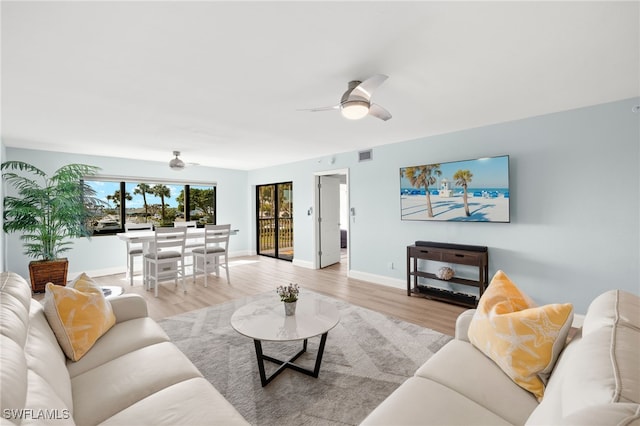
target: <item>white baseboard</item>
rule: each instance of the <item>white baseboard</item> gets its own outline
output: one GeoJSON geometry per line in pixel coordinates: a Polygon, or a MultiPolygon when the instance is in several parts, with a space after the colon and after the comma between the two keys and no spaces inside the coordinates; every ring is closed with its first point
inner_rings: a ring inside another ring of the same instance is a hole
{"type": "Polygon", "coordinates": [[[117,274],[126,273],[126,266],[116,267],[95,270],[85,271],[68,271],[68,280],[70,281],[74,279],[82,273],[86,273],[90,277],[97,277],[117,274]]]}
{"type": "MultiPolygon", "coordinates": [[[[83,272],[92,277],[97,277],[117,274],[126,273],[126,265],[121,266],[87,271],[68,271],[68,280],[72,280],[74,279],[83,272]]],[[[248,251],[238,251],[229,253],[229,259],[236,257],[250,256],[250,252],[248,251]]],[[[140,258],[136,258],[135,268],[136,273],[139,273],[141,268],[140,258]]]]}
{"type": "Polygon", "coordinates": [[[313,262],[307,261],[298,260],[294,259],[292,263],[294,266],[298,266],[303,267],[309,269],[314,269],[314,267],[313,262]]]}
{"type": "Polygon", "coordinates": [[[358,271],[352,270],[348,272],[348,277],[391,287],[396,288],[402,289],[406,289],[406,282],[405,280],[374,274],[358,271]]]}

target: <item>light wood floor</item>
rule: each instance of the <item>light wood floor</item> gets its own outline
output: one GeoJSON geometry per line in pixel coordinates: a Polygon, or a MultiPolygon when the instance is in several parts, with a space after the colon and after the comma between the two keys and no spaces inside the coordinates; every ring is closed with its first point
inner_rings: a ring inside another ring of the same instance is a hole
{"type": "Polygon", "coordinates": [[[278,297],[275,290],[277,286],[296,283],[303,288],[336,298],[450,335],[454,333],[456,318],[465,308],[449,304],[407,295],[405,290],[388,287],[346,277],[346,261],[321,270],[316,270],[295,266],[290,262],[259,256],[230,258],[231,284],[227,284],[223,270],[220,278],[210,275],[207,289],[203,285],[203,277],[199,276],[194,284],[189,276],[186,281],[187,294],[183,293],[179,284],[176,289],[172,281],[161,283],[158,298],[143,289],[140,275],[135,275],[134,286],[130,285],[124,274],[120,274],[94,278],[102,285],[118,285],[124,287],[126,293],[136,293],[144,296],[148,303],[149,315],[156,320],[189,311],[225,302],[237,298],[273,291],[275,301],[278,297]]]}

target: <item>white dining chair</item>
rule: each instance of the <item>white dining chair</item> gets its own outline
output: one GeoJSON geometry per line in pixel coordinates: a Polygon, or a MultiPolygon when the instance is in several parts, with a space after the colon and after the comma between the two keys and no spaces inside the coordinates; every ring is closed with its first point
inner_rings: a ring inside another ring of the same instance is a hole
{"type": "MultiPolygon", "coordinates": [[[[188,238],[185,243],[185,258],[191,259],[192,249],[195,247],[199,247],[204,244],[204,240],[201,238],[188,238]]],[[[194,220],[190,221],[174,221],[174,227],[198,228],[197,227],[198,222],[194,220]]],[[[192,266],[187,263],[186,266],[192,266]]]]}
{"type": "MultiPolygon", "coordinates": [[[[130,281],[130,285],[133,286],[134,266],[134,261],[136,257],[142,257],[143,253],[143,243],[133,243],[127,239],[126,245],[127,255],[127,277],[130,281]]],[[[153,230],[153,223],[125,223],[125,232],[132,232],[148,230],[153,230]]]]}
{"type": "Polygon", "coordinates": [[[228,246],[230,234],[230,224],[224,225],[205,225],[205,230],[204,245],[192,249],[193,263],[193,282],[195,282],[197,273],[201,271],[204,275],[204,287],[208,287],[207,278],[211,272],[215,272],[218,277],[220,273],[219,268],[223,267],[226,272],[227,283],[230,284],[229,268],[228,263],[228,246]],[[224,257],[224,263],[220,262],[222,257],[224,257]]]}
{"type": "Polygon", "coordinates": [[[185,270],[184,257],[186,233],[187,227],[161,227],[155,229],[155,236],[152,250],[144,255],[145,268],[144,266],[145,276],[144,280],[147,291],[153,286],[155,297],[158,297],[158,292],[159,282],[170,278],[174,279],[177,288],[178,278],[180,276],[184,293],[186,293],[185,280],[185,270]]]}

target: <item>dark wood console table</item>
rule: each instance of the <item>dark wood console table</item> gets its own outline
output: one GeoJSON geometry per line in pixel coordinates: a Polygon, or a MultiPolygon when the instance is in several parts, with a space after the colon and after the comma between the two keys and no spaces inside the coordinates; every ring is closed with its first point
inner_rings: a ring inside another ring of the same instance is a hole
{"type": "Polygon", "coordinates": [[[479,298],[483,293],[488,283],[488,248],[483,246],[474,246],[432,242],[418,242],[407,247],[407,294],[443,301],[469,307],[475,307],[479,298]],[[420,270],[418,260],[424,260],[478,267],[478,279],[476,280],[454,276],[448,280],[441,280],[433,273],[420,270]],[[418,278],[423,278],[475,287],[479,289],[478,300],[475,296],[418,283],[418,278]]]}

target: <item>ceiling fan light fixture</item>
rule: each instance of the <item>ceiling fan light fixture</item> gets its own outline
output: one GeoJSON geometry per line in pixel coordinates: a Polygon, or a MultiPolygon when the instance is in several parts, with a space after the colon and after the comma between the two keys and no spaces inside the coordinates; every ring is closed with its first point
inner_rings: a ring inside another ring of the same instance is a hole
{"type": "Polygon", "coordinates": [[[346,101],[341,104],[341,112],[344,117],[351,120],[355,120],[360,119],[364,117],[368,114],[369,110],[369,103],[365,101],[354,100],[352,101],[346,101]]]}
{"type": "Polygon", "coordinates": [[[170,169],[178,171],[181,170],[185,167],[185,163],[179,158],[180,152],[178,151],[173,151],[173,155],[176,157],[174,159],[170,160],[169,165],[170,169]]]}

